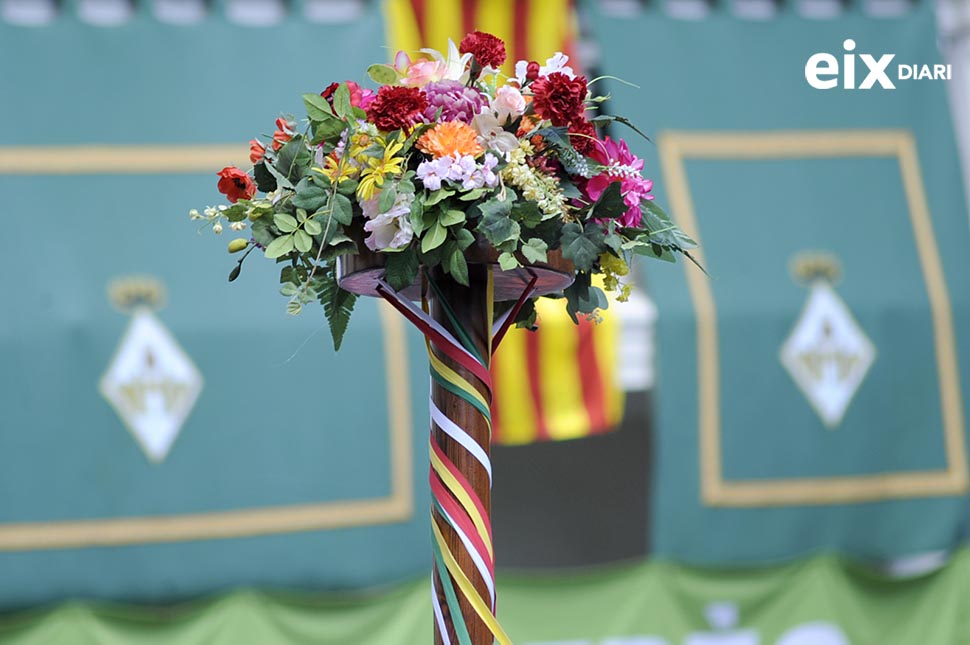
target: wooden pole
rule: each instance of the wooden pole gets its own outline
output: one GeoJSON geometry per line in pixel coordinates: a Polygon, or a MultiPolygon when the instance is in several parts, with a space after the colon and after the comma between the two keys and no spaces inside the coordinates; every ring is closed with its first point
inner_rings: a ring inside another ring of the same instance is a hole
{"type": "MultiPolygon", "coordinates": [[[[465,287],[437,270],[431,276],[438,286],[442,297],[450,307],[455,317],[488,365],[490,361],[491,307],[488,285],[488,266],[479,264],[469,266],[469,287],[465,287]]],[[[488,455],[490,447],[490,431],[487,420],[477,409],[433,380],[431,393],[432,401],[446,416],[468,432],[488,455]]],[[[490,480],[487,471],[472,455],[432,422],[431,427],[431,440],[437,444],[467,480],[481,501],[487,516],[490,516],[490,480]]],[[[460,567],[467,574],[482,598],[488,598],[490,594],[469,553],[457,534],[434,508],[432,516],[460,567]]],[[[459,605],[473,645],[492,645],[494,636],[463,597],[459,593],[459,605]]],[[[455,630],[455,616],[450,615],[441,579],[434,573],[434,594],[437,595],[451,643],[459,643],[455,630]]],[[[433,349],[441,361],[475,386],[487,401],[491,402],[491,393],[487,385],[441,352],[433,349]]],[[[441,300],[430,290],[430,315],[457,336],[458,331],[447,316],[441,300]]],[[[434,643],[440,645],[444,642],[436,621],[434,643]]]]}

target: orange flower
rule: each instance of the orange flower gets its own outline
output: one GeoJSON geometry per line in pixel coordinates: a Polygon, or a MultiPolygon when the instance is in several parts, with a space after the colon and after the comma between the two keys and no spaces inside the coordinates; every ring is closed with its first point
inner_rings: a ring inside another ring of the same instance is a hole
{"type": "MultiPolygon", "coordinates": [[[[539,124],[539,119],[531,115],[527,115],[522,117],[517,133],[517,136],[520,138],[533,130],[539,124]]],[[[531,97],[527,97],[529,100],[531,97]]]]}
{"type": "Polygon", "coordinates": [[[484,148],[478,143],[476,131],[469,125],[459,121],[446,121],[438,124],[423,134],[416,145],[420,150],[437,158],[455,154],[476,157],[484,153],[484,148]]]}

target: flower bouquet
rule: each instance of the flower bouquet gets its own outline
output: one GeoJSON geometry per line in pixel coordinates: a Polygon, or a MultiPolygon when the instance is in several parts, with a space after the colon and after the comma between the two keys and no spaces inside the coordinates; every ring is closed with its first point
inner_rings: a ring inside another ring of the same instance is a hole
{"type": "MultiPolygon", "coordinates": [[[[228,166],[219,173],[218,187],[231,204],[190,213],[220,233],[224,225],[241,232],[249,223],[252,235],[231,241],[230,252],[258,251],[281,263],[281,293],[289,299],[288,312],[296,314],[310,301],[321,301],[337,348],[347,327],[356,295],[341,288],[340,257],[362,254],[380,257],[387,283],[398,291],[415,283],[421,270],[437,268],[460,284],[468,285],[468,263],[477,250],[487,250],[502,271],[545,263],[552,251],[571,264],[572,284],[547,295],[566,298],[566,309],[574,319],[608,306],[604,293],[589,280],[593,274],[603,274],[605,287],[625,296],[618,277],[627,273],[630,253],[670,260],[695,245],[653,200],[651,180],[642,176],[643,161],[632,154],[624,140],[599,139],[595,128],[615,121],[635,128],[623,117],[595,114],[595,108],[607,98],[593,95],[586,78],[573,72],[565,55],[557,53],[545,63],[518,61],[513,79],[498,73],[507,56],[501,39],[474,31],[445,54],[425,48],[416,59],[401,51],[392,65],[374,64],[366,71],[379,88],[375,92],[352,81],[331,84],[321,92],[303,95],[307,119],[278,118],[272,138],[250,141],[251,172],[228,166]]],[[[532,326],[535,309],[527,301],[517,314],[517,325],[532,326]]],[[[229,275],[232,281],[239,275],[242,258],[229,275]]],[[[353,289],[373,294],[373,284],[353,289]]]]}
{"type": "Polygon", "coordinates": [[[490,523],[491,354],[510,325],[534,326],[534,297],[563,298],[573,321],[607,306],[605,294],[591,279],[595,275],[623,301],[628,287],[621,282],[632,253],[672,261],[695,245],[654,202],[651,181],[642,176],[643,164],[622,140],[599,137],[596,127],[615,122],[637,129],[622,117],[596,113],[605,98],[591,93],[588,80],[575,72],[560,52],[544,62],[517,61],[512,78],[499,72],[506,58],[504,42],[492,35],[473,31],[445,54],[427,48],[414,57],[399,52],[392,65],[374,64],[367,71],[377,91],[347,80],[303,96],[307,119],[278,118],[272,138],[250,141],[252,170],[222,169],[218,187],[231,203],[190,213],[217,232],[250,228],[251,234],[230,241],[229,252],[243,253],[228,278],[235,281],[246,258],[255,250],[281,264],[281,291],[294,315],[313,300],[321,302],[338,349],[358,294],[383,297],[426,336],[432,381],[430,450],[436,643],[509,643],[495,617],[494,557],[490,523]]]}

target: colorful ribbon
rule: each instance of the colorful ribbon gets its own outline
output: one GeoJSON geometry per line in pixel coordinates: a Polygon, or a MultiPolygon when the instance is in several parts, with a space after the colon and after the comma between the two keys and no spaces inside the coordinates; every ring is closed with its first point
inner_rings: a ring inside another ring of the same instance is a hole
{"type": "MultiPolygon", "coordinates": [[[[432,582],[433,608],[438,629],[445,645],[452,645],[437,590],[441,588],[459,645],[472,645],[458,598],[464,599],[501,645],[512,644],[495,617],[496,602],[492,530],[489,516],[480,497],[432,434],[429,453],[430,467],[429,477],[433,502],[432,522],[435,570],[432,582]],[[483,598],[444,539],[437,517],[453,529],[489,592],[483,598]]],[[[422,332],[426,339],[432,381],[463,401],[478,412],[491,432],[490,396],[492,387],[488,364],[491,355],[524,303],[534,292],[536,278],[534,274],[514,307],[492,325],[494,292],[492,272],[489,268],[486,293],[490,331],[488,354],[483,356],[445,298],[438,285],[429,280],[429,285],[455,334],[430,317],[426,306],[420,308],[396,292],[383,281],[379,281],[377,292],[422,332]],[[484,396],[472,382],[444,363],[437,353],[448,357],[480,381],[488,394],[484,396]]],[[[430,406],[431,422],[481,465],[487,473],[491,484],[492,470],[488,453],[474,437],[445,414],[431,399],[430,406]]]]}

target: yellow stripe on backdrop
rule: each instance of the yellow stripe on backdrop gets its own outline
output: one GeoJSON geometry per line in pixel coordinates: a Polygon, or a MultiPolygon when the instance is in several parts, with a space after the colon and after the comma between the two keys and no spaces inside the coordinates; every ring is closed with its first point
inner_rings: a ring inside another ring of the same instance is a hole
{"type": "MultiPolygon", "coordinates": [[[[576,328],[565,313],[562,302],[541,300],[537,303],[544,323],[537,337],[539,350],[532,366],[526,348],[528,331],[512,329],[498,351],[493,369],[496,425],[495,441],[504,444],[523,444],[545,439],[570,439],[608,430],[621,422],[624,394],[618,388],[616,370],[619,319],[612,310],[602,313],[603,322],[592,331],[594,353],[601,381],[603,410],[594,417],[605,417],[608,427],[593,427],[583,390],[578,351],[580,338],[576,328]],[[540,376],[538,397],[532,397],[529,370],[540,376]]],[[[494,34],[506,42],[508,58],[502,72],[512,75],[517,52],[542,64],[556,51],[570,52],[577,32],[572,0],[479,0],[470,4],[457,0],[385,0],[387,33],[390,46],[389,59],[399,50],[407,51],[413,57],[423,46],[446,52],[449,38],[458,43],[465,33],[464,17],[472,5],[473,28],[494,34]],[[516,33],[525,36],[527,43],[516,43],[516,33]],[[516,29],[516,18],[526,21],[516,29]]]]}
{"type": "Polygon", "coordinates": [[[501,434],[493,435],[496,442],[508,445],[530,443],[539,439],[537,429],[538,421],[534,402],[531,396],[527,370],[526,339],[528,333],[512,328],[503,340],[494,360],[492,369],[494,400],[493,410],[497,411],[497,421],[501,434]]]}

